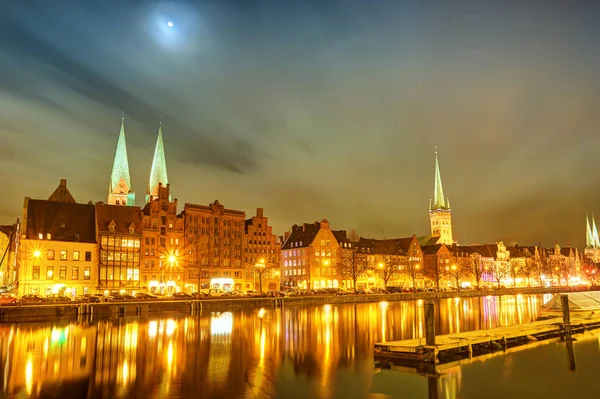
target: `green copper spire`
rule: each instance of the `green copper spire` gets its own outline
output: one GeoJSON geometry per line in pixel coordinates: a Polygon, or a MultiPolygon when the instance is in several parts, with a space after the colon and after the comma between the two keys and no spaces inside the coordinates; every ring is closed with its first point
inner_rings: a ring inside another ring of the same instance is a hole
{"type": "Polygon", "coordinates": [[[593,243],[592,247],[595,248],[600,248],[600,240],[599,238],[596,224],[594,215],[592,212],[592,227],[593,243]]]}
{"type": "Polygon", "coordinates": [[[587,212],[586,213],[586,247],[589,248],[593,248],[594,244],[594,239],[591,227],[590,226],[589,218],[587,212]]]}
{"type": "Polygon", "coordinates": [[[437,148],[435,154],[435,177],[434,196],[433,198],[434,202],[432,210],[441,209],[448,209],[447,203],[444,197],[443,190],[439,165],[437,154],[437,148]]]}
{"type": "Polygon", "coordinates": [[[150,197],[158,195],[158,184],[161,183],[165,187],[168,183],[167,172],[162,133],[162,122],[160,122],[158,136],[153,159],[150,175],[150,179],[146,197],[146,201],[150,202],[150,197]]]}
{"type": "Polygon", "coordinates": [[[125,133],[124,126],[124,116],[122,116],[121,128],[114,160],[112,172],[111,177],[111,191],[115,190],[118,184],[120,179],[123,178],[126,184],[129,189],[131,188],[126,143],[125,133]]]}

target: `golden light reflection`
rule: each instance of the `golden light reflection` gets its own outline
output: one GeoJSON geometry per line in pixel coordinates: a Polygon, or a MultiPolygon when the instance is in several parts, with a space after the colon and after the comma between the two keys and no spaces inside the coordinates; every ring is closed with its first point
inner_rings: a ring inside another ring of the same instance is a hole
{"type": "Polygon", "coordinates": [[[175,320],[171,319],[168,319],[166,323],[166,334],[168,337],[172,336],[177,326],[175,320]]]}
{"type": "Polygon", "coordinates": [[[150,338],[154,338],[157,336],[158,328],[158,322],[156,321],[150,321],[148,325],[148,334],[150,338]]]}
{"type": "Polygon", "coordinates": [[[26,389],[28,395],[31,395],[32,391],[33,383],[33,364],[31,352],[27,354],[27,359],[25,371],[26,389]]]}
{"type": "Polygon", "coordinates": [[[261,308],[258,313],[258,317],[262,319],[266,314],[268,312],[263,308],[261,308]]]}

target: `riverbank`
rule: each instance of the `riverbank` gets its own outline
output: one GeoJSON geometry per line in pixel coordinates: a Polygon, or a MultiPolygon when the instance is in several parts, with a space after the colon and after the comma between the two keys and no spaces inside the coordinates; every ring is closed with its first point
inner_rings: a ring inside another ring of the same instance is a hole
{"type": "MultiPolygon", "coordinates": [[[[326,295],[298,296],[275,298],[224,298],[200,300],[174,300],[118,301],[106,303],[35,304],[18,306],[12,305],[0,307],[0,322],[6,323],[44,321],[52,321],[58,319],[66,319],[75,320],[79,319],[170,314],[197,314],[203,312],[216,312],[292,306],[304,307],[328,304],[361,303],[388,301],[430,300],[459,297],[464,298],[474,297],[537,294],[550,294],[588,291],[588,287],[536,287],[530,288],[454,291],[428,292],[334,296],[326,295]]],[[[591,290],[600,290],[600,287],[592,287],[591,290]]]]}

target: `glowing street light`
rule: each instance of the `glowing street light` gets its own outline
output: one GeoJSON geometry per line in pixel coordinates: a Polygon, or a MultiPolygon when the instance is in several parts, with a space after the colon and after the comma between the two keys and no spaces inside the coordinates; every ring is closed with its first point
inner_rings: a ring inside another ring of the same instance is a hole
{"type": "Polygon", "coordinates": [[[36,249],[35,251],[34,249],[33,256],[35,259],[39,259],[41,255],[41,251],[38,249],[36,249]]]}

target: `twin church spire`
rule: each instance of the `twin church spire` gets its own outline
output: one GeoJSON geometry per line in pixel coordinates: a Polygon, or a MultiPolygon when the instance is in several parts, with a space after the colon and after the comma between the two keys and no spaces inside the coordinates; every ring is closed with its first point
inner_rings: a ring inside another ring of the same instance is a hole
{"type": "Polygon", "coordinates": [[[598,234],[595,218],[593,212],[591,217],[592,223],[590,227],[590,220],[586,212],[586,248],[600,249],[600,240],[598,234]]]}
{"type": "MultiPolygon", "coordinates": [[[[108,188],[108,203],[114,205],[135,206],[135,194],[132,189],[130,177],[124,125],[124,114],[121,121],[121,127],[108,188]]],[[[150,174],[150,178],[146,194],[146,202],[148,202],[158,195],[158,184],[167,185],[168,181],[162,133],[162,121],[159,126],[159,131],[150,174]]]]}

